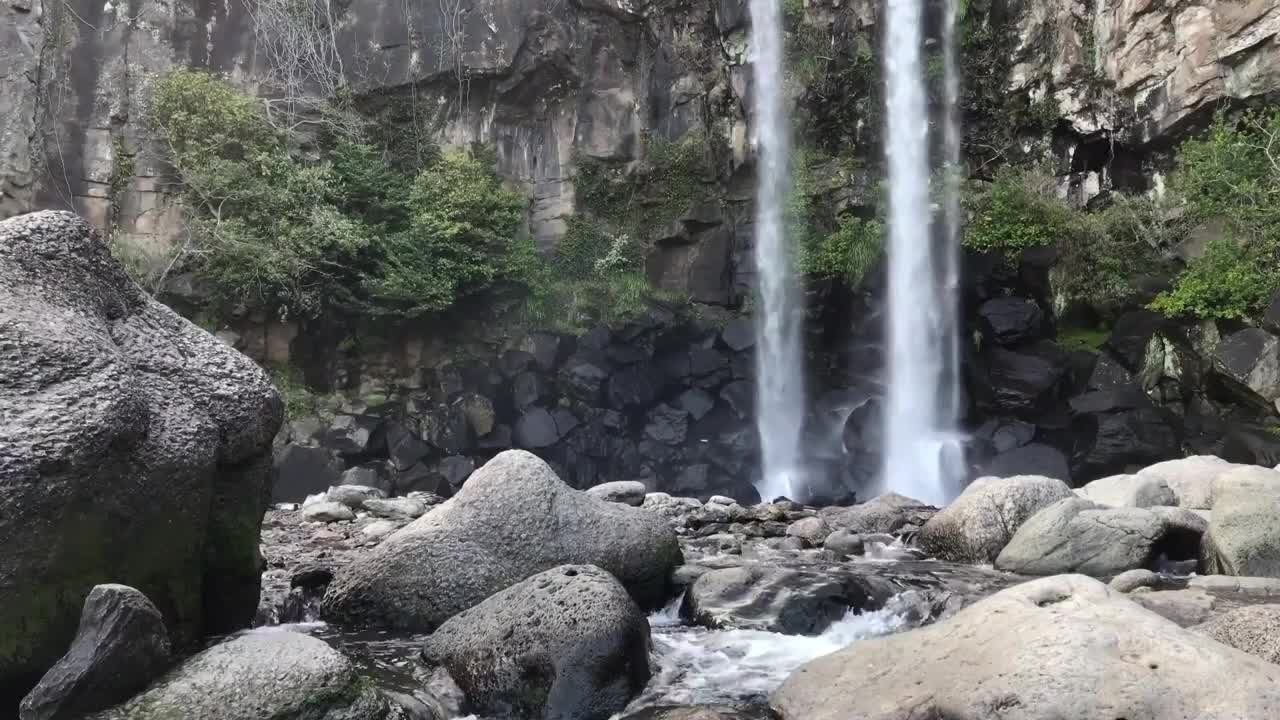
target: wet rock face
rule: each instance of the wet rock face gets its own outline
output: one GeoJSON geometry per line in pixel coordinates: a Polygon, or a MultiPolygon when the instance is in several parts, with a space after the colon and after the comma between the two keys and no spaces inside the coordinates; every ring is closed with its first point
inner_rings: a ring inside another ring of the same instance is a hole
{"type": "Polygon", "coordinates": [[[564,565],[538,574],[493,595],[480,604],[451,618],[429,636],[422,653],[425,663],[444,667],[465,693],[471,706],[487,715],[538,718],[574,718],[603,720],[622,710],[649,680],[649,624],[624,588],[609,573],[590,565],[564,565]]]}
{"type": "Polygon", "coordinates": [[[258,528],[272,479],[270,444],[282,419],[282,403],[266,375],[249,360],[145,295],[126,275],[99,234],[71,213],[41,212],[0,222],[0,414],[6,418],[0,433],[0,538],[7,550],[0,564],[0,626],[7,628],[0,643],[0,696],[24,693],[69,646],[85,596],[97,583],[116,582],[132,585],[149,597],[164,615],[177,646],[186,646],[205,633],[227,631],[252,620],[259,590],[258,528]]]}
{"type": "Polygon", "coordinates": [[[750,629],[787,634],[816,635],[844,616],[851,608],[872,608],[882,606],[891,593],[887,586],[879,586],[853,574],[749,565],[712,570],[700,576],[686,592],[681,614],[697,624],[714,629],[750,629]]]}

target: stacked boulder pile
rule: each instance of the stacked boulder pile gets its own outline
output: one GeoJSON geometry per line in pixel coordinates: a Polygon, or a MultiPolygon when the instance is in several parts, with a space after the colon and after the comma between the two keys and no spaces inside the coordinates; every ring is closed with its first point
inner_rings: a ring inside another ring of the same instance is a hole
{"type": "Polygon", "coordinates": [[[702,498],[721,493],[749,503],[758,499],[749,479],[758,450],[751,421],[754,330],[749,319],[732,319],[720,328],[681,320],[656,308],[644,319],[613,330],[600,326],[579,337],[534,333],[493,357],[492,365],[478,362],[421,371],[430,378],[386,401],[345,403],[332,418],[301,418],[292,423],[276,455],[280,476],[274,500],[296,502],[336,484],[375,486],[392,496],[425,490],[446,497],[455,494],[475,468],[504,449],[525,449],[547,460],[572,487],[585,488],[616,478],[643,478],[652,488],[702,498]]]}

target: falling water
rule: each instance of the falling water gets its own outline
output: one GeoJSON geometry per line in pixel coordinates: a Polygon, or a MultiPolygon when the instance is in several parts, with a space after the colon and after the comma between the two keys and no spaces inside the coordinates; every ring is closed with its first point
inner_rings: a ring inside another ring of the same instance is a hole
{"type": "Polygon", "coordinates": [[[786,241],[782,207],[788,188],[789,139],[782,94],[783,40],[780,0],[750,0],[751,23],[750,42],[754,83],[753,109],[758,155],[755,242],[755,259],[759,281],[758,338],[756,353],[757,375],[757,426],[762,448],[763,472],[757,489],[765,500],[781,496],[795,498],[800,462],[800,438],[804,408],[804,392],[801,363],[800,329],[801,325],[795,277],[786,241]]]}
{"type": "MultiPolygon", "coordinates": [[[[888,396],[883,480],[888,489],[934,504],[947,503],[957,491],[953,477],[958,468],[958,440],[954,430],[958,401],[957,363],[958,347],[955,339],[956,267],[954,243],[958,212],[948,194],[939,248],[934,243],[930,225],[928,120],[921,55],[923,40],[923,0],[889,0],[885,52],[887,84],[887,153],[890,187],[888,396]]],[[[958,80],[953,61],[949,58],[944,84],[946,125],[950,126],[958,80]]],[[[958,131],[948,127],[944,141],[947,153],[958,152],[958,131]]],[[[954,1],[947,4],[947,38],[954,34],[954,1]]],[[[949,170],[945,186],[954,186],[949,170]]]]}

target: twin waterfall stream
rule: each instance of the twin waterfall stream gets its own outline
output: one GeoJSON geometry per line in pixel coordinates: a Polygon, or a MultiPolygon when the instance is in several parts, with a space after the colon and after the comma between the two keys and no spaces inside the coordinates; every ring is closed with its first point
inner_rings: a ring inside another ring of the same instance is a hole
{"type": "MultiPolygon", "coordinates": [[[[960,136],[956,107],[959,91],[955,31],[958,0],[947,0],[943,21],[943,103],[937,117],[943,129],[941,169],[935,176],[930,173],[930,128],[922,53],[925,25],[923,0],[888,0],[884,44],[886,115],[885,142],[889,181],[887,347],[885,357],[884,449],[879,491],[893,491],[938,506],[958,495],[963,447],[956,425],[960,408],[959,351],[957,320],[960,136]],[[940,200],[940,213],[930,195],[933,189],[940,200]]],[[[808,496],[802,444],[806,407],[802,343],[803,311],[783,210],[789,188],[790,121],[784,109],[783,27],[779,0],[750,0],[754,123],[758,152],[755,257],[758,278],[757,413],[763,467],[758,489],[764,501],[783,496],[803,501],[808,496]]]]}

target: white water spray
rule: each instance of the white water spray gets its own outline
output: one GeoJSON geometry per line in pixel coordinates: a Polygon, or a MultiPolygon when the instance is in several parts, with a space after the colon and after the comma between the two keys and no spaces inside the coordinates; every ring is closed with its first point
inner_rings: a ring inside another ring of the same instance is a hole
{"type": "Polygon", "coordinates": [[[933,504],[948,503],[959,491],[956,481],[961,470],[959,438],[955,430],[959,402],[958,343],[956,336],[956,287],[958,283],[955,242],[958,233],[959,209],[954,178],[959,152],[959,133],[953,112],[959,81],[953,58],[955,1],[948,2],[944,32],[948,55],[944,80],[947,170],[943,233],[935,245],[930,224],[928,122],[921,51],[923,40],[923,0],[889,0],[885,52],[887,104],[887,153],[890,187],[888,398],[887,402],[883,480],[887,489],[933,504]]]}
{"type": "Polygon", "coordinates": [[[750,46],[753,54],[753,112],[758,152],[755,239],[755,262],[759,280],[760,306],[756,311],[758,338],[756,346],[757,395],[756,414],[762,453],[762,476],[757,488],[764,501],[783,495],[795,500],[800,469],[800,436],[804,418],[804,393],[800,336],[802,320],[791,259],[786,242],[783,207],[788,188],[789,131],[783,105],[783,36],[780,0],[751,0],[750,46]]]}

